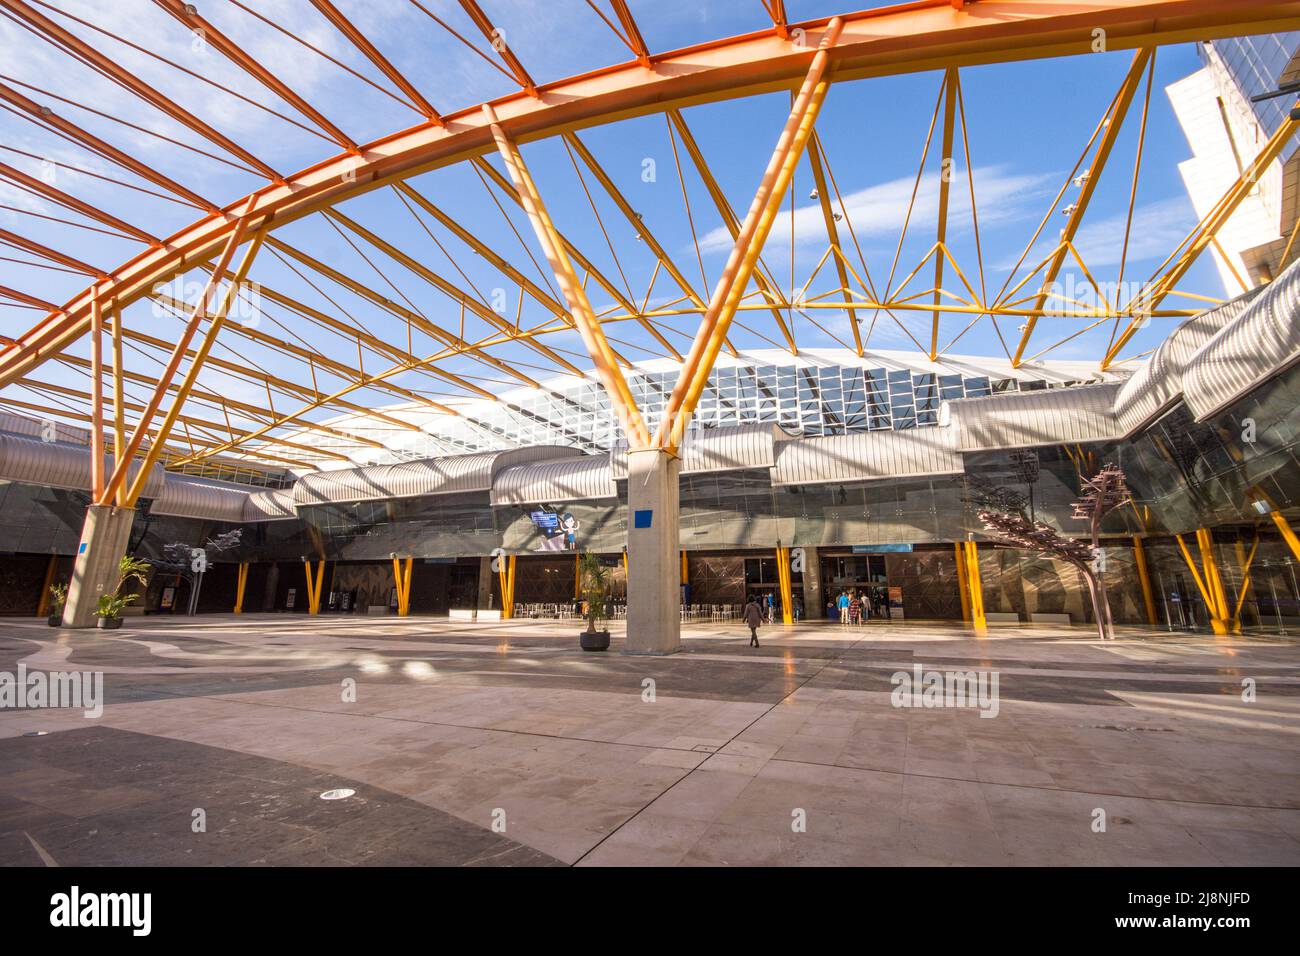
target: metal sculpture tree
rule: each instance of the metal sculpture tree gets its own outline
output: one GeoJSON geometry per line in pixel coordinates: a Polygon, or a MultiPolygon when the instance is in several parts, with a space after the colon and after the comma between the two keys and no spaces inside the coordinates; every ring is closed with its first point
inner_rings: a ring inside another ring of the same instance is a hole
{"type": "Polygon", "coordinates": [[[242,540],[242,529],[236,529],[208,539],[201,549],[182,542],[176,542],[163,546],[163,558],[149,562],[157,568],[177,575],[177,580],[186,580],[190,585],[188,615],[196,614],[203,575],[206,571],[210,555],[221,553],[238,547],[242,540]]]}
{"type": "Polygon", "coordinates": [[[1115,465],[1105,465],[1094,478],[1083,480],[1084,493],[1072,505],[1073,518],[1090,521],[1091,543],[1070,538],[1044,523],[1032,521],[1021,512],[1016,513],[988,508],[980,510],[978,516],[986,531],[998,542],[1067,562],[1076,567],[1083,576],[1089,589],[1099,636],[1103,641],[1113,637],[1110,611],[1103,578],[1096,565],[1100,552],[1099,541],[1100,525],[1105,516],[1128,501],[1130,497],[1123,472],[1115,465]]]}
{"type": "Polygon", "coordinates": [[[1088,521],[1091,543],[1098,566],[1096,578],[1100,597],[1100,609],[1105,616],[1104,623],[1107,635],[1112,634],[1112,623],[1104,576],[1104,558],[1099,541],[1101,524],[1107,515],[1130,501],[1131,497],[1123,471],[1116,465],[1106,464],[1092,477],[1083,480],[1083,494],[1072,505],[1072,515],[1075,519],[1088,521]]]}

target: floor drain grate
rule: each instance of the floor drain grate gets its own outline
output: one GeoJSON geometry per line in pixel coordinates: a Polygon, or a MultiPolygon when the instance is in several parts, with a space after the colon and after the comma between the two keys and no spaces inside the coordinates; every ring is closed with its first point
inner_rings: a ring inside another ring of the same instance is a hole
{"type": "Polygon", "coordinates": [[[341,800],[349,798],[355,795],[355,790],[346,788],[328,790],[320,794],[320,798],[324,800],[341,800]]]}

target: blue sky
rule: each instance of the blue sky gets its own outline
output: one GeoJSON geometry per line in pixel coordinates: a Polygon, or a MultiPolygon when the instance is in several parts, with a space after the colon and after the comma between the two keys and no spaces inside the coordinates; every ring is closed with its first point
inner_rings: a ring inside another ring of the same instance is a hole
{"type": "MultiPolygon", "coordinates": [[[[988,292],[1000,288],[1117,88],[1133,54],[1120,52],[963,69],[962,82],[988,292]]],[[[887,276],[942,76],[928,73],[833,85],[817,127],[873,279],[887,276]]],[[[210,152],[217,148],[5,19],[0,19],[3,81],[222,205],[261,185],[257,177],[55,99],[56,95],[210,152]]],[[[416,124],[420,116],[256,19],[254,10],[388,89],[390,85],[304,0],[206,0],[199,10],[359,142],[416,124]]],[[[580,136],[705,299],[726,259],[730,240],[683,152],[686,191],[702,251],[702,279],[664,119],[650,116],[585,130],[580,136]],[[654,182],[642,179],[647,158],[656,164],[654,182]]],[[[514,82],[445,32],[408,0],[335,2],[443,113],[511,92],[514,82]]],[[[1142,281],[1196,222],[1175,165],[1190,155],[1163,88],[1199,67],[1193,47],[1182,44],[1158,51],[1127,278],[1142,281]]],[[[44,11],[281,171],[295,171],[339,151],[333,144],[44,7],[44,11]]],[[[541,83],[627,59],[626,49],[583,0],[488,0],[483,5],[533,77],[541,83]]],[[[618,256],[616,261],[561,141],[531,143],[523,150],[557,224],[604,273],[628,285],[636,301],[645,295],[656,262],[589,175],[586,181],[618,256]]],[[[733,207],[743,216],[788,109],[789,95],[782,92],[688,109],[685,117],[733,207]]],[[[187,30],[147,0],[101,3],[59,0],[56,6],[302,122],[292,109],[210,49],[196,48],[187,30]]],[[[339,209],[439,272],[487,298],[504,286],[512,319],[518,290],[431,219],[417,222],[392,191],[381,190],[345,203],[339,209]]],[[[353,237],[372,267],[319,215],[281,229],[279,236],[448,328],[458,329],[459,308],[442,294],[353,237]]],[[[531,262],[542,260],[525,219],[507,202],[508,222],[472,169],[462,166],[421,175],[412,184],[545,288],[555,283],[531,262]]],[[[662,51],[765,26],[765,12],[757,0],[709,4],[632,0],[631,7],[651,50],[662,51]]],[[[1132,172],[1140,95],[1095,195],[1077,245],[1099,279],[1114,280],[1132,172]]],[[[790,216],[779,219],[763,256],[777,283],[801,285],[826,250],[825,232],[806,161],[794,183],[793,252],[790,216]]],[[[57,167],[55,185],[154,234],[165,237],[197,216],[197,210],[57,167]]],[[[315,289],[265,252],[253,269],[252,278],[332,314],[346,313],[382,338],[405,347],[406,328],[390,316],[314,275],[315,289]]],[[[0,114],[0,161],[40,177],[44,159],[151,186],[6,111],[0,114]]],[[[0,209],[0,225],[101,267],[113,268],[140,250],[139,244],[0,209]]],[[[265,302],[259,328],[355,365],[357,348],[265,302]]],[[[934,242],[938,133],[896,274],[900,280],[934,242]]],[[[967,159],[957,150],[948,243],[969,279],[979,284],[966,181],[967,159]]],[[[0,283],[60,303],[84,286],[83,277],[0,261],[0,283]]],[[[300,364],[227,335],[215,354],[302,380],[300,364]]],[[[814,312],[830,336],[796,314],[793,321],[800,347],[829,347],[852,338],[842,312],[814,312]]],[[[208,369],[201,380],[212,391],[266,404],[263,389],[235,375],[208,369]]],[[[1098,359],[1111,333],[1107,324],[1051,352],[1053,358],[1098,359]]],[[[79,217],[0,182],[0,205],[85,222],[79,217]]],[[[180,322],[140,304],[128,311],[128,326],[162,337],[175,334],[180,322]]],[[[1003,355],[987,317],[959,339],[956,354],[1003,355]]],[[[623,354],[634,360],[652,357],[652,339],[628,322],[608,330],[623,354]]],[[[1029,355],[1078,330],[1076,319],[1045,318],[1038,325],[1029,355]]],[[[421,0],[424,6],[475,42],[479,36],[452,0],[421,0]]],[[[868,345],[875,350],[913,347],[902,329],[882,315],[868,345]]],[[[1208,260],[1196,266],[1180,288],[1218,297],[1225,293],[1208,260]]],[[[446,365],[494,390],[506,381],[500,373],[462,357],[446,365]]],[[[513,344],[497,354],[536,377],[548,371],[543,357],[513,344]]],[[[1151,349],[1177,321],[1156,319],[1136,336],[1127,355],[1151,349]]],[[[394,380],[430,395],[459,393],[420,373],[405,373],[394,380]]],[[[18,332],[39,317],[32,311],[0,306],[5,331],[18,332]]],[[[576,332],[545,338],[546,343],[586,366],[576,332]]],[[[694,331],[693,317],[678,317],[665,334],[684,352],[694,331]]],[[[1053,211],[1043,239],[1025,262],[1037,263],[1066,220],[1053,211]]],[[[741,321],[769,338],[780,338],[769,314],[742,312],[741,321]]],[[[832,14],[832,5],[787,2],[791,20],[832,14]]],[[[962,330],[970,318],[951,314],[942,320],[941,346],[962,330]]],[[[913,313],[903,321],[917,338],[928,339],[929,313],[913,313]]],[[[663,273],[650,296],[653,303],[679,294],[663,273]]],[[[813,295],[837,286],[827,266],[810,289],[813,295]]],[[[84,388],[84,377],[52,368],[48,377],[84,388]]],[[[735,343],[763,348],[763,337],[736,330],[735,343]]],[[[933,268],[927,265],[908,291],[929,288],[933,268]]],[[[599,312],[611,299],[593,284],[591,300],[599,312]]],[[[416,332],[415,352],[433,352],[432,340],[416,332]]],[[[488,326],[471,318],[465,337],[482,336],[488,326]]],[[[384,367],[380,356],[365,356],[367,372],[384,367]]],[[[545,314],[529,303],[523,319],[538,321],[545,314]]],[[[1002,331],[1014,348],[1015,324],[1005,319],[1002,331]]],[[[141,372],[157,365],[137,354],[141,372]]],[[[376,405],[394,399],[365,392],[376,405]]],[[[944,287],[960,289],[950,270],[944,287]]]]}

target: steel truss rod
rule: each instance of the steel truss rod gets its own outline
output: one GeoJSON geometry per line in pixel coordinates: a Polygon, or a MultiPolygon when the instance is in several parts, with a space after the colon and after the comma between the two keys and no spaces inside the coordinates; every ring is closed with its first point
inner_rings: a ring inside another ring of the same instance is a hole
{"type": "MultiPolygon", "coordinates": [[[[191,396],[196,400],[225,410],[233,410],[255,420],[268,419],[273,415],[267,409],[195,387],[191,391],[191,396]]],[[[331,426],[300,419],[290,423],[296,427],[318,432],[350,443],[364,445],[378,449],[384,448],[384,443],[331,426]]],[[[153,388],[157,380],[151,376],[123,368],[119,376],[114,376],[115,393],[120,383],[131,382],[153,388]]],[[[57,361],[88,374],[91,369],[91,360],[72,355],[65,354],[58,357],[57,361]]],[[[162,340],[146,336],[145,341],[160,348],[167,348],[167,343],[162,340]]],[[[360,406],[353,406],[348,410],[363,413],[369,411],[360,406]]],[[[175,393],[179,386],[173,382],[168,385],[169,393],[175,393]]],[[[207,364],[215,366],[220,365],[220,360],[210,357],[207,364]]],[[[132,338],[136,335],[128,330],[124,332],[124,338],[132,338]]],[[[124,448],[125,439],[117,442],[117,448],[124,448]]],[[[231,364],[230,371],[237,371],[238,367],[231,364]]],[[[247,377],[253,378],[253,373],[247,373],[247,377]]],[[[186,353],[192,357],[193,352],[186,353]]]]}
{"type": "MultiPolygon", "coordinates": [[[[307,400],[320,397],[321,393],[317,387],[293,382],[278,376],[274,376],[255,366],[245,358],[241,362],[210,356],[205,364],[238,377],[260,384],[267,390],[270,403],[272,386],[281,393],[295,400],[307,400]]],[[[387,415],[379,410],[351,402],[339,401],[334,403],[339,408],[352,413],[371,416],[394,426],[410,430],[420,430],[415,425],[387,415]]],[[[124,337],[164,352],[170,351],[172,343],[129,328],[123,332],[124,337]]],[[[174,315],[184,321],[184,312],[191,308],[188,304],[174,315]]],[[[368,440],[347,433],[346,437],[353,441],[364,442],[368,440]]],[[[197,353],[187,350],[185,354],[191,361],[197,353]]],[[[359,382],[362,386],[369,387],[369,382],[359,382]]],[[[404,391],[395,393],[405,397],[404,391]]],[[[271,412],[275,411],[272,403],[271,412]]]]}
{"type": "MultiPolygon", "coordinates": [[[[456,352],[489,365],[526,385],[537,386],[537,382],[505,361],[484,351],[475,344],[432,322],[423,315],[393,301],[343,273],[272,236],[268,238],[268,245],[405,321],[456,352]]],[[[488,308],[484,310],[498,321],[487,320],[495,327],[509,334],[514,329],[488,308]]],[[[565,368],[580,376],[586,374],[561,357],[556,356],[555,360],[565,368]]],[[[543,356],[549,353],[548,349],[542,351],[543,356]]]]}
{"type": "Polygon", "coordinates": [[[313,122],[343,148],[353,152],[359,152],[358,145],[303,98],[202,16],[194,5],[177,0],[153,0],[157,5],[188,29],[202,31],[205,42],[209,43],[230,61],[313,122]]]}
{"type": "MultiPolygon", "coordinates": [[[[90,424],[92,417],[89,413],[77,411],[73,409],[31,402],[0,396],[0,405],[34,413],[90,424]]],[[[258,451],[247,454],[270,461],[302,467],[316,467],[312,463],[296,459],[273,455],[258,451]]],[[[193,449],[187,450],[169,444],[161,450],[165,468],[173,464],[171,459],[193,454],[193,449]]],[[[200,439],[191,439],[193,444],[208,447],[214,447],[211,442],[207,442],[200,439]]]]}
{"type": "MultiPolygon", "coordinates": [[[[502,331],[508,331],[513,327],[505,318],[470,294],[376,234],[335,210],[326,210],[324,214],[373,246],[466,309],[490,325],[502,331]]],[[[529,346],[551,361],[559,363],[575,374],[583,374],[579,368],[566,360],[551,348],[536,342],[529,342],[529,346]]]]}
{"type": "MultiPolygon", "coordinates": [[[[313,368],[333,374],[347,381],[364,381],[366,377],[363,371],[326,356],[317,351],[283,340],[257,329],[236,322],[228,325],[230,332],[252,342],[260,344],[301,360],[313,368]]],[[[378,387],[417,404],[448,414],[457,414],[453,409],[408,389],[384,381],[378,387]]],[[[186,303],[168,296],[155,296],[155,301],[166,304],[182,313],[187,307],[186,303]]],[[[401,356],[403,360],[412,361],[412,356],[401,356]]]]}
{"type": "MultiPolygon", "coordinates": [[[[919,72],[961,66],[1088,53],[1097,29],[1105,29],[1109,49],[1118,50],[1300,28],[1300,1],[1285,0],[1093,0],[986,0],[957,12],[942,0],[920,1],[846,15],[844,36],[833,52],[835,75],[841,80],[919,72]]],[[[791,88],[807,70],[804,54],[768,30],[656,55],[654,71],[633,62],[546,84],[539,99],[517,92],[494,104],[505,128],[523,143],[571,129],[770,90],[791,88]]],[[[257,190],[254,216],[261,225],[281,226],[346,199],[427,170],[478,157],[491,146],[490,133],[477,106],[449,115],[446,128],[425,123],[366,144],[359,156],[343,152],[257,190]]],[[[169,237],[167,243],[111,270],[112,284],[103,291],[124,308],[191,264],[217,255],[235,226],[233,214],[207,214],[169,237]]],[[[88,332],[91,296],[88,288],[45,316],[0,352],[0,386],[17,379],[88,332]]],[[[101,56],[95,67],[174,117],[175,106],[150,89],[133,87],[131,77],[101,56]]],[[[21,0],[0,0],[3,12],[23,11],[24,19],[40,16],[21,0]]],[[[797,26],[815,36],[823,22],[810,20],[797,26]]],[[[95,52],[68,35],[73,49],[89,57],[95,52]]],[[[258,162],[269,179],[276,171],[258,162]]]]}
{"type": "Polygon", "coordinates": [[[75,258],[4,229],[0,229],[0,240],[6,243],[81,273],[96,277],[104,277],[105,273],[101,269],[87,264],[75,258]]]}
{"type": "Polygon", "coordinates": [[[234,142],[135,76],[113,59],[60,25],[46,17],[21,0],[0,0],[0,6],[45,36],[51,42],[172,118],[238,158],[272,181],[284,182],[280,174],[234,142]]]}
{"type": "Polygon", "coordinates": [[[6,85],[0,82],[0,99],[25,112],[38,124],[48,128],[81,145],[89,151],[209,212],[215,212],[218,208],[215,204],[167,177],[153,168],[54,113],[50,108],[41,105],[6,85]]]}
{"type": "Polygon", "coordinates": [[[762,249],[829,88],[829,50],[837,43],[844,22],[836,17],[827,25],[781,134],[709,304],[653,441],[656,448],[677,448],[704,389],[762,249]]]}
{"type": "MultiPolygon", "coordinates": [[[[168,385],[174,376],[208,306],[209,299],[216,291],[216,278],[212,277],[203,291],[183,334],[178,339],[158,384],[125,449],[97,503],[110,505],[120,488],[127,488],[126,494],[117,502],[122,507],[133,507],[143,489],[143,482],[157,455],[153,446],[146,455],[145,463],[134,482],[126,484],[128,465],[139,451],[147,429],[166,395],[168,385]]],[[[184,393],[178,393],[154,443],[158,448],[165,443],[176,416],[211,345],[212,335],[207,338],[191,364],[184,380],[184,393]]],[[[221,253],[217,273],[223,272],[245,237],[253,204],[251,199],[235,230],[228,239],[221,253]]],[[[261,243],[262,236],[259,232],[255,237],[239,268],[239,278],[241,283],[261,243]]],[[[232,282],[218,307],[218,312],[223,318],[237,289],[237,284],[232,282]]]]}
{"type": "MultiPolygon", "coordinates": [[[[1125,311],[1133,316],[1125,330],[1108,351],[1101,365],[1103,371],[1109,367],[1146,318],[1154,312],[1207,247],[1213,242],[1218,232],[1232,215],[1245,197],[1253,190],[1266,169],[1280,154],[1300,126],[1300,119],[1288,118],[1282,122],[1251,163],[1172,254],[1158,267],[1147,289],[1132,298],[1125,311]],[[1160,276],[1160,270],[1169,265],[1169,270],[1160,276]]],[[[1300,105],[1298,101],[1290,115],[1294,116],[1300,105]]]]}
{"type": "Polygon", "coordinates": [[[153,246],[161,245],[159,239],[140,229],[64,192],[40,179],[31,176],[0,161],[0,176],[63,207],[108,226],[137,240],[153,246]]]}
{"type": "MultiPolygon", "coordinates": [[[[43,391],[85,401],[93,400],[93,393],[65,386],[23,378],[17,383],[33,391],[43,391]]],[[[351,461],[346,455],[324,449],[318,446],[307,445],[279,438],[268,439],[269,444],[279,445],[307,452],[314,456],[320,456],[336,460],[351,461]]],[[[178,423],[211,432],[214,438],[219,431],[230,431],[229,425],[183,413],[177,419],[178,423]]],[[[126,411],[140,413],[147,407],[142,403],[125,398],[121,407],[126,411]]],[[[204,444],[216,445],[219,438],[211,442],[200,442],[204,444]]],[[[296,464],[306,464],[301,461],[294,460],[296,464]]]]}
{"type": "Polygon", "coordinates": [[[561,289],[572,316],[616,414],[632,447],[644,447],[649,441],[648,431],[615,355],[594,312],[531,175],[518,148],[499,123],[495,112],[489,104],[483,108],[499,152],[532,225],[538,241],[561,289]]]}
{"type": "Polygon", "coordinates": [[[935,361],[938,355],[938,340],[941,310],[941,294],[945,257],[943,253],[948,220],[949,188],[954,160],[953,153],[953,139],[956,110],[958,72],[956,67],[951,67],[945,72],[944,87],[944,112],[941,153],[941,168],[937,222],[937,234],[935,255],[933,305],[929,359],[935,361]]]}
{"type": "MultiPolygon", "coordinates": [[[[1116,98],[1109,112],[1104,131],[1078,197],[1070,214],[1056,251],[1051,257],[1032,310],[1041,310],[1049,295],[1069,251],[1113,147],[1118,138],[1125,117],[1153,52],[1153,48],[1142,48],[1136,52],[1116,98]]],[[[1021,365],[1025,349],[1036,325],[1036,318],[1032,315],[1028,320],[1012,359],[1012,367],[1021,365]]]]}
{"type": "Polygon", "coordinates": [[[461,6],[485,38],[505,63],[516,80],[527,94],[534,97],[538,96],[536,84],[511,49],[503,32],[496,28],[474,0],[459,0],[461,6]]]}
{"type": "Polygon", "coordinates": [[[859,357],[865,353],[856,310],[852,307],[853,299],[849,289],[849,276],[840,242],[823,163],[819,138],[815,130],[808,144],[808,157],[830,245],[835,252],[833,257],[846,306],[854,341],[854,348],[859,357]]]}
{"type": "Polygon", "coordinates": [[[440,126],[445,125],[439,113],[410,81],[389,61],[349,19],[328,0],[311,0],[314,7],[324,16],[377,68],[406,96],[412,105],[432,122],[440,126]]]}
{"type": "MultiPolygon", "coordinates": [[[[668,110],[668,115],[696,169],[734,243],[740,234],[741,224],[709,166],[684,117],[678,109],[668,110]]],[[[792,335],[779,308],[788,306],[773,282],[769,281],[760,267],[753,270],[753,279],[763,295],[772,305],[770,312],[783,334],[792,353],[796,351],[792,335]]]]}

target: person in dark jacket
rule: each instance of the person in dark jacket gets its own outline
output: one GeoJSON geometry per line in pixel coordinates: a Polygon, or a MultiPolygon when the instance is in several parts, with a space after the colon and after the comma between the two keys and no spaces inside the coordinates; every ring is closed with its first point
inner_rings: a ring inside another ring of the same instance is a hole
{"type": "Polygon", "coordinates": [[[763,614],[756,600],[751,596],[744,609],[743,616],[744,623],[751,629],[750,647],[760,647],[757,637],[757,629],[763,621],[763,614]]]}

